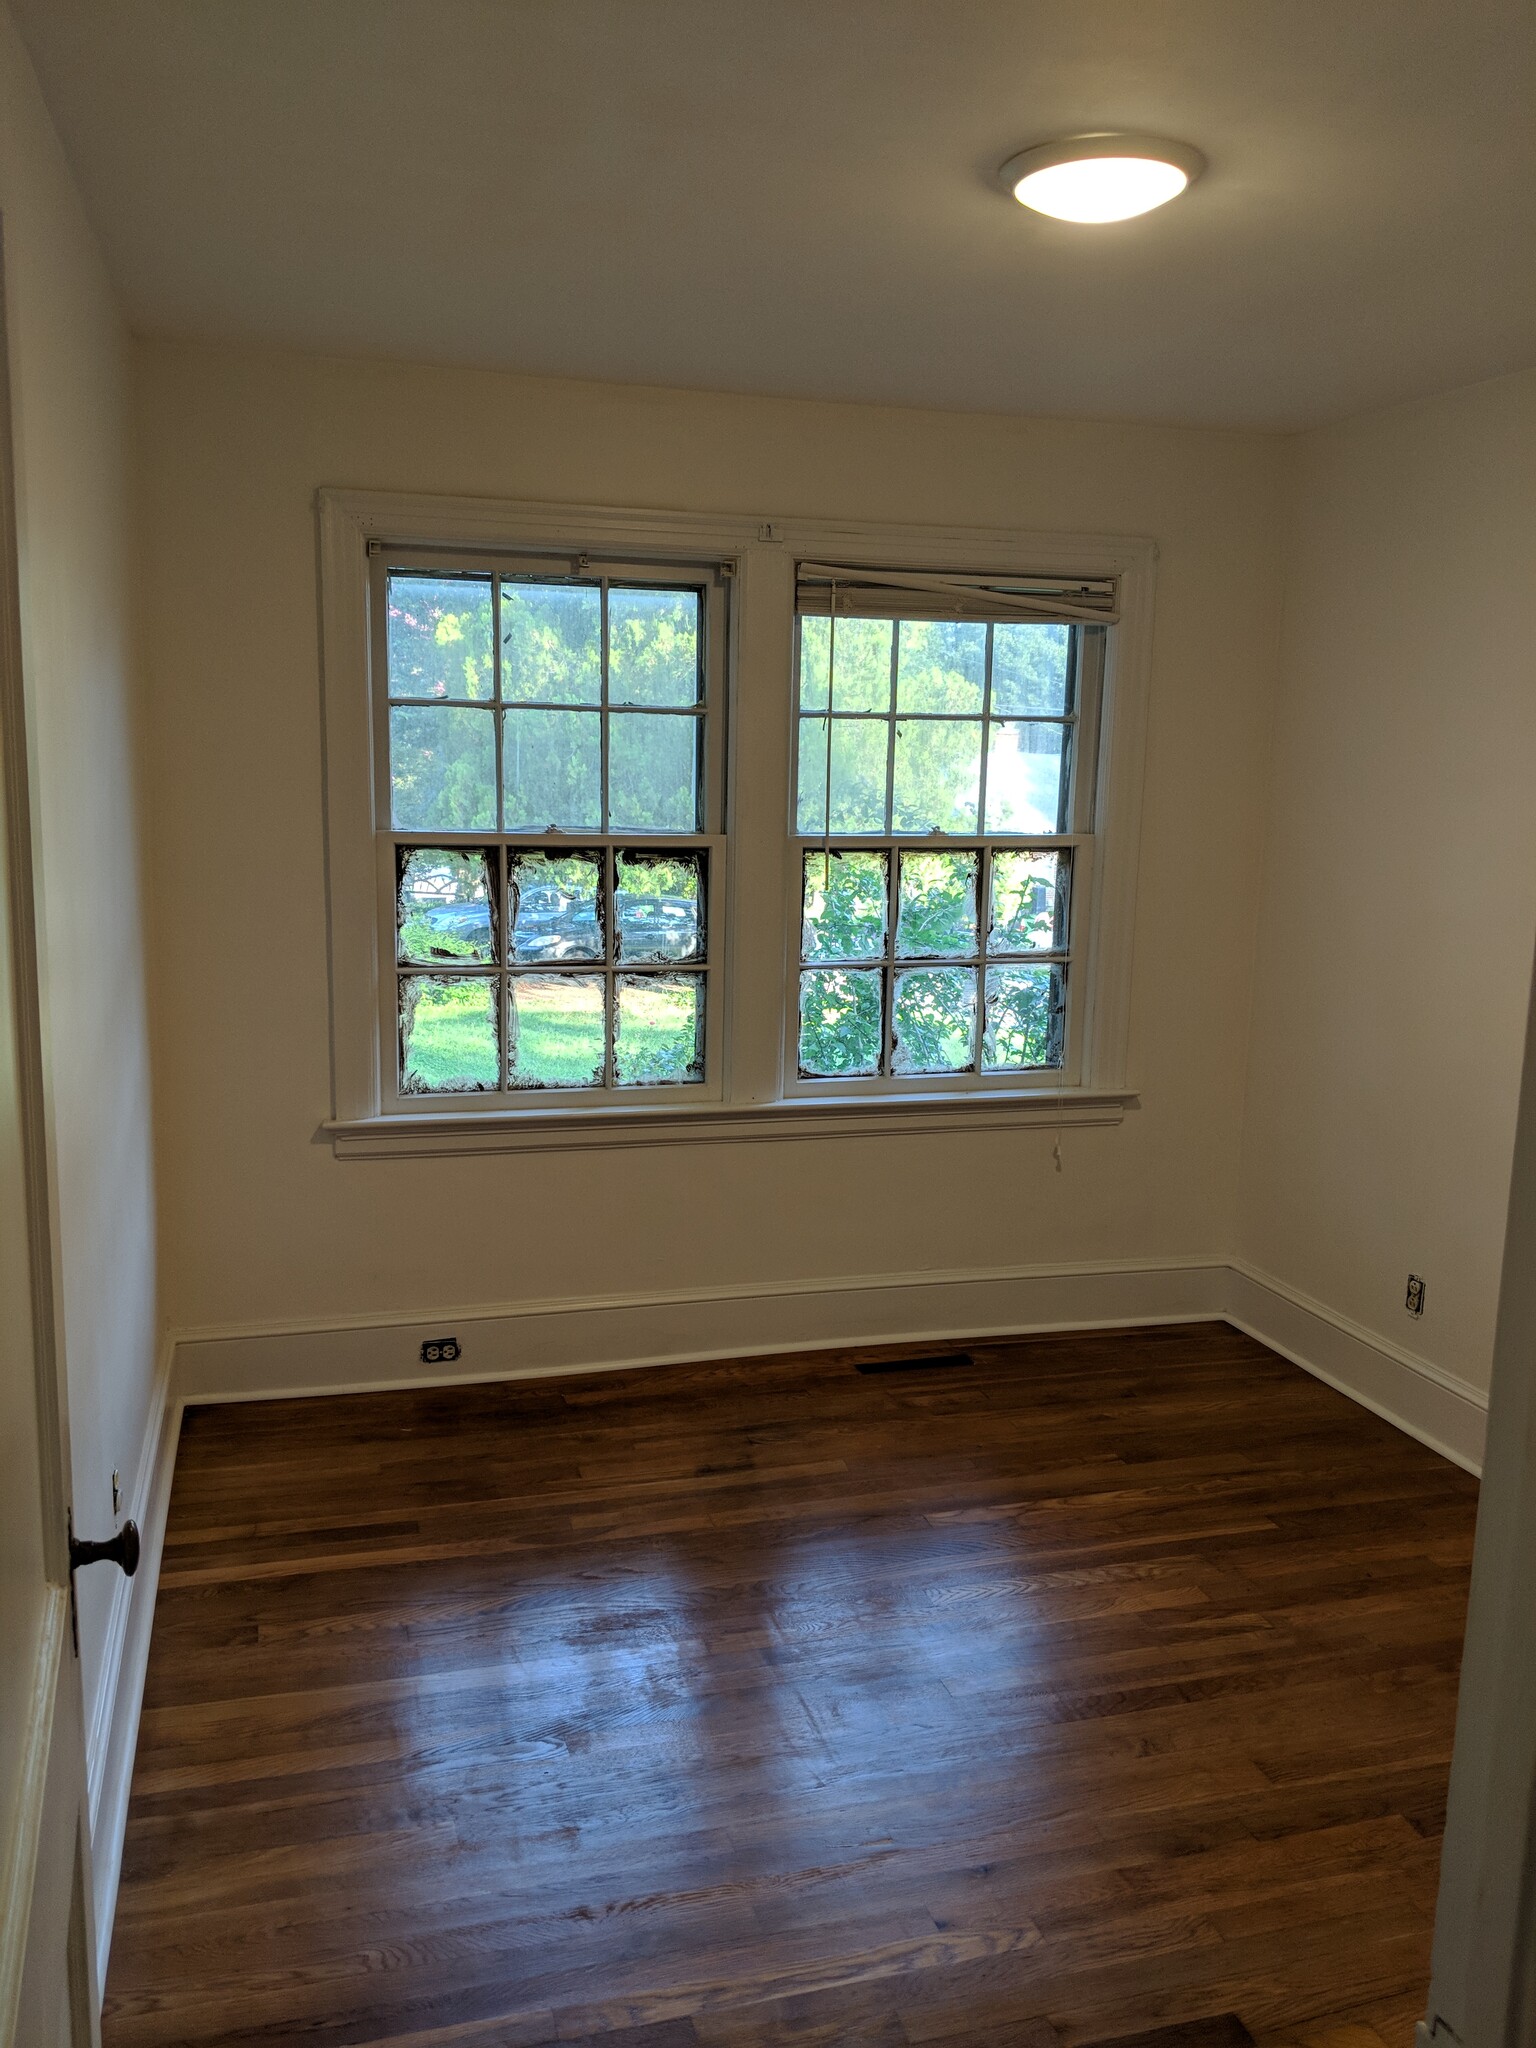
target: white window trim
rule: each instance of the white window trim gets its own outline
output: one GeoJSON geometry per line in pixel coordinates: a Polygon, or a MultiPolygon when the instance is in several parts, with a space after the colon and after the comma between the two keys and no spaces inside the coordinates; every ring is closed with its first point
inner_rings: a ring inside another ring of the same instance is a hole
{"type": "Polygon", "coordinates": [[[554,1149],[1115,1122],[1138,1097],[1127,1073],[1130,986],[1156,545],[1150,539],[789,520],[325,489],[318,493],[333,1101],[323,1128],[339,1157],[554,1149]],[[372,697],[368,632],[368,549],[371,541],[423,548],[560,548],[731,565],[735,595],[728,648],[726,818],[730,841],[724,925],[725,1042],[715,1090],[695,1101],[472,1111],[463,1097],[415,1114],[381,1114],[379,1002],[382,973],[395,971],[379,958],[372,697]],[[877,566],[1119,580],[1119,614],[1104,669],[1093,903],[1089,929],[1077,940],[1082,1076],[1071,1085],[801,1096],[786,1091],[786,981],[797,973],[798,934],[790,914],[799,848],[786,829],[796,718],[792,665],[797,560],[851,560],[877,566]]]}

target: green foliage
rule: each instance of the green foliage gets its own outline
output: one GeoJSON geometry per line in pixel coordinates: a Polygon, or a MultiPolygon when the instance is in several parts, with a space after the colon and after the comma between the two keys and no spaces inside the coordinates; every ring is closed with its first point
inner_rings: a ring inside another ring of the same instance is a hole
{"type": "Polygon", "coordinates": [[[932,967],[897,972],[893,997],[894,1068],[897,1073],[924,1074],[962,1071],[972,1067],[976,972],[968,967],[932,967]]]}
{"type": "Polygon", "coordinates": [[[1050,949],[1065,943],[1065,907],[1063,878],[1066,856],[1052,852],[1001,851],[993,854],[991,874],[992,913],[988,946],[992,953],[1050,949]]]}
{"type": "Polygon", "coordinates": [[[390,712],[393,821],[404,830],[484,831],[496,828],[494,711],[434,706],[394,706],[390,712]]]}
{"type": "Polygon", "coordinates": [[[387,637],[390,695],[402,697],[487,700],[494,695],[494,675],[491,588],[489,579],[446,576],[392,575],[389,580],[387,603],[387,637]]]}
{"type": "Polygon", "coordinates": [[[598,705],[601,694],[601,591],[593,584],[545,585],[503,579],[501,588],[502,684],[505,701],[569,705],[598,705]]]}
{"type": "Polygon", "coordinates": [[[701,700],[701,674],[699,662],[699,598],[694,591],[611,588],[609,595],[609,693],[612,704],[653,707],[689,707],[701,700]]]}
{"type": "Polygon", "coordinates": [[[990,1071],[1058,1066],[1061,1060],[1060,1030],[1063,980],[1060,969],[1042,964],[1001,966],[988,969],[982,1064],[990,1071]]]}
{"type": "Polygon", "coordinates": [[[698,752],[701,726],[697,716],[621,712],[611,716],[609,732],[609,829],[619,831],[692,832],[699,828],[698,752]]]}
{"type": "Polygon", "coordinates": [[[887,866],[884,852],[850,850],[841,852],[806,852],[803,857],[803,956],[807,961],[879,958],[884,950],[887,907],[887,866]]]}
{"type": "Polygon", "coordinates": [[[819,969],[803,972],[800,983],[800,1070],[808,1076],[856,1076],[878,1073],[881,1053],[882,1010],[880,970],[819,969]]]}
{"type": "Polygon", "coordinates": [[[974,853],[936,853],[905,851],[900,856],[898,921],[896,952],[901,958],[945,957],[973,954],[977,946],[976,898],[979,857],[974,853]]]}
{"type": "Polygon", "coordinates": [[[1068,709],[1070,629],[1066,624],[1019,622],[994,626],[992,709],[995,715],[1063,716],[1068,709]]]}
{"type": "Polygon", "coordinates": [[[618,1005],[614,1039],[615,1078],[618,1085],[642,1086],[694,1081],[702,1077],[704,1005],[703,977],[695,974],[628,976],[616,976],[618,1005]]]}

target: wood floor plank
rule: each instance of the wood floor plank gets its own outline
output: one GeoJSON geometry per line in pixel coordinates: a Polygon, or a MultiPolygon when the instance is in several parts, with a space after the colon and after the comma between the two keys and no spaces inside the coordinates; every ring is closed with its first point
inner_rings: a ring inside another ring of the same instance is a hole
{"type": "Polygon", "coordinates": [[[1423,1997],[1476,1494],[1470,1478],[1232,1329],[1201,1325],[989,1341],[941,1372],[858,1373],[894,1345],[503,1385],[190,1410],[185,1418],[153,1635],[106,2003],[106,2048],[539,2048],[600,2041],[608,2048],[1076,2048],[1139,2036],[1272,2048],[1406,2048],[1423,1997]]]}

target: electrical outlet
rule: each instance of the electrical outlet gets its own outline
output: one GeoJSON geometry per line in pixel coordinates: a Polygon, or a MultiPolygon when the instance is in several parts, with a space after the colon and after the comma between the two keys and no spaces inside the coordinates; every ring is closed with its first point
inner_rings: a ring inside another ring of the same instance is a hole
{"type": "Polygon", "coordinates": [[[422,1363],[454,1362],[462,1353],[457,1337],[450,1336],[426,1341],[422,1344],[420,1355],[422,1363]]]}
{"type": "Polygon", "coordinates": [[[121,1507],[121,1496],[120,1473],[115,1467],[111,1475],[112,1504],[114,1517],[120,1513],[121,1507]]]}
{"type": "Polygon", "coordinates": [[[1416,1318],[1423,1316],[1425,1306],[1426,1284],[1422,1277],[1410,1274],[1407,1282],[1405,1305],[1408,1313],[1416,1318]]]}

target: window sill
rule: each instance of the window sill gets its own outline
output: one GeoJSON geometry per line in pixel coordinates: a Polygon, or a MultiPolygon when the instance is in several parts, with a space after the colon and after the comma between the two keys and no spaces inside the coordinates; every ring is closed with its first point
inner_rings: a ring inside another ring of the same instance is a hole
{"type": "Polygon", "coordinates": [[[540,1152],[688,1143],[752,1142],[874,1135],[1118,1124],[1139,1099],[1135,1090],[1076,1088],[1065,1091],[913,1096],[898,1098],[849,1097],[693,1107],[651,1106],[624,1109],[413,1114],[327,1121],[320,1129],[338,1158],[378,1158],[488,1152],[540,1152]]]}

